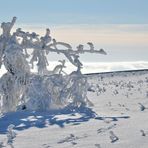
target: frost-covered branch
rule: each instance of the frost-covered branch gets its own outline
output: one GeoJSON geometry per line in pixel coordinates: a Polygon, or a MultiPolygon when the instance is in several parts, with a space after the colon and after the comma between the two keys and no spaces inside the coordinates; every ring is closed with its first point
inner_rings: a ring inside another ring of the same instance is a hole
{"type": "Polygon", "coordinates": [[[63,107],[69,104],[73,104],[75,106],[79,106],[84,105],[91,104],[87,97],[87,92],[88,86],[86,77],[80,72],[83,67],[83,63],[79,59],[80,54],[90,53],[101,54],[107,55],[104,49],[96,50],[92,42],[88,42],[86,46],[80,44],[74,49],[70,44],[59,41],[57,41],[51,37],[49,28],[46,28],[45,35],[40,37],[37,33],[33,32],[26,32],[19,28],[11,34],[11,30],[15,23],[17,17],[13,17],[12,22],[2,23],[1,26],[2,30],[2,34],[0,37],[0,68],[3,64],[8,72],[0,78],[0,94],[2,102],[1,109],[2,107],[2,112],[14,111],[18,109],[44,110],[48,110],[54,107],[59,108],[63,107]],[[63,60],[59,60],[60,64],[56,65],[52,71],[48,71],[49,61],[46,56],[52,52],[59,54],[62,54],[78,69],[70,74],[64,73],[66,72],[62,69],[66,69],[65,63],[66,63],[65,59],[63,60]],[[31,68],[34,68],[35,62],[37,67],[38,73],[36,74],[31,72],[31,68]],[[27,51],[33,49],[32,53],[27,51]]]}

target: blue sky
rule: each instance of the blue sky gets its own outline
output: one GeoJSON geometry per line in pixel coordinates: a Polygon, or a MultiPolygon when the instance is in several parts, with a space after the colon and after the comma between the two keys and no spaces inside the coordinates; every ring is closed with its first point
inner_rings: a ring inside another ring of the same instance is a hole
{"type": "Polygon", "coordinates": [[[31,31],[35,31],[41,34],[43,34],[46,27],[48,26],[51,30],[52,36],[58,40],[67,42],[76,46],[80,43],[84,44],[88,42],[88,41],[92,41],[97,49],[104,48],[108,52],[108,56],[88,55],[81,56],[82,60],[86,61],[105,62],[114,62],[141,61],[148,61],[147,57],[148,53],[148,18],[147,20],[148,12],[148,0],[0,0],[0,22],[6,21],[10,21],[13,16],[17,16],[18,18],[17,22],[15,27],[22,27],[27,30],[31,31]]]}
{"type": "Polygon", "coordinates": [[[0,0],[0,21],[6,20],[15,15],[15,16],[19,17],[19,22],[22,23],[44,23],[51,24],[49,23],[56,24],[68,24],[66,23],[73,24],[117,24],[122,23],[129,24],[147,24],[148,22],[147,15],[148,17],[148,10],[147,8],[148,4],[148,0],[0,0]]]}

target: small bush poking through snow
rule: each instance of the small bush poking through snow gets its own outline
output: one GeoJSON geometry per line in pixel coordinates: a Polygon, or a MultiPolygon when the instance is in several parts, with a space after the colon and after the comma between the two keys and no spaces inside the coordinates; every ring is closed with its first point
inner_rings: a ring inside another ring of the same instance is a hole
{"type": "Polygon", "coordinates": [[[115,135],[113,131],[108,132],[110,133],[111,144],[112,143],[113,143],[117,141],[118,140],[120,139],[115,135]]]}
{"type": "Polygon", "coordinates": [[[7,134],[7,144],[11,146],[11,148],[13,148],[13,140],[16,136],[16,134],[13,129],[14,129],[15,126],[12,124],[10,126],[9,124],[7,131],[8,131],[7,134]]]}
{"type": "Polygon", "coordinates": [[[0,142],[0,148],[3,148],[4,147],[4,143],[2,142],[0,142]]]}

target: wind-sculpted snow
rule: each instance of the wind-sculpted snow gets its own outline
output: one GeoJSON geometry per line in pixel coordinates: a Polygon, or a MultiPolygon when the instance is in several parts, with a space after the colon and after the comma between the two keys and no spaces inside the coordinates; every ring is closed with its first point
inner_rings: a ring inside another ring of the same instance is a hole
{"type": "Polygon", "coordinates": [[[3,64],[7,72],[0,79],[0,112],[3,113],[24,109],[29,110],[50,110],[54,108],[56,109],[62,108],[68,105],[73,103],[74,106],[86,106],[92,103],[88,100],[87,95],[87,90],[88,86],[87,79],[81,72],[83,65],[79,57],[80,54],[86,53],[107,54],[103,49],[95,50],[93,43],[89,42],[86,47],[83,45],[78,45],[75,50],[67,43],[62,42],[55,39],[50,36],[50,30],[48,27],[46,30],[45,35],[40,37],[37,33],[33,32],[32,33],[23,31],[21,28],[17,28],[16,31],[11,34],[11,30],[15,23],[17,18],[13,17],[12,21],[5,23],[5,22],[1,24],[2,34],[0,37],[0,69],[3,64]],[[59,60],[60,64],[59,64],[51,71],[47,70],[47,66],[50,66],[50,63],[46,56],[52,52],[59,54],[63,54],[70,63],[75,66],[77,70],[68,74],[63,70],[67,67],[65,65],[66,59],[59,60]],[[31,72],[35,65],[37,68],[37,74],[31,72]],[[29,50],[33,50],[32,54],[29,50]]]}

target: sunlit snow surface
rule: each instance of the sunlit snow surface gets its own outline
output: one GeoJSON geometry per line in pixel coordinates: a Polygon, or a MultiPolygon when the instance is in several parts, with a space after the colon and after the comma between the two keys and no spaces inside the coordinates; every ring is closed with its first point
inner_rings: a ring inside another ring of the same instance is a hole
{"type": "Polygon", "coordinates": [[[6,138],[7,127],[11,124],[15,125],[16,138],[14,138],[13,143],[14,148],[68,148],[72,147],[79,148],[142,148],[148,148],[148,79],[148,71],[131,71],[129,72],[107,73],[100,74],[88,75],[88,81],[91,86],[88,90],[88,96],[89,100],[93,102],[94,106],[90,108],[72,108],[68,107],[64,109],[59,111],[43,112],[25,112],[25,111],[13,113],[9,113],[0,117],[0,142],[3,142],[3,146],[10,147],[7,143],[7,136],[6,138]]]}

